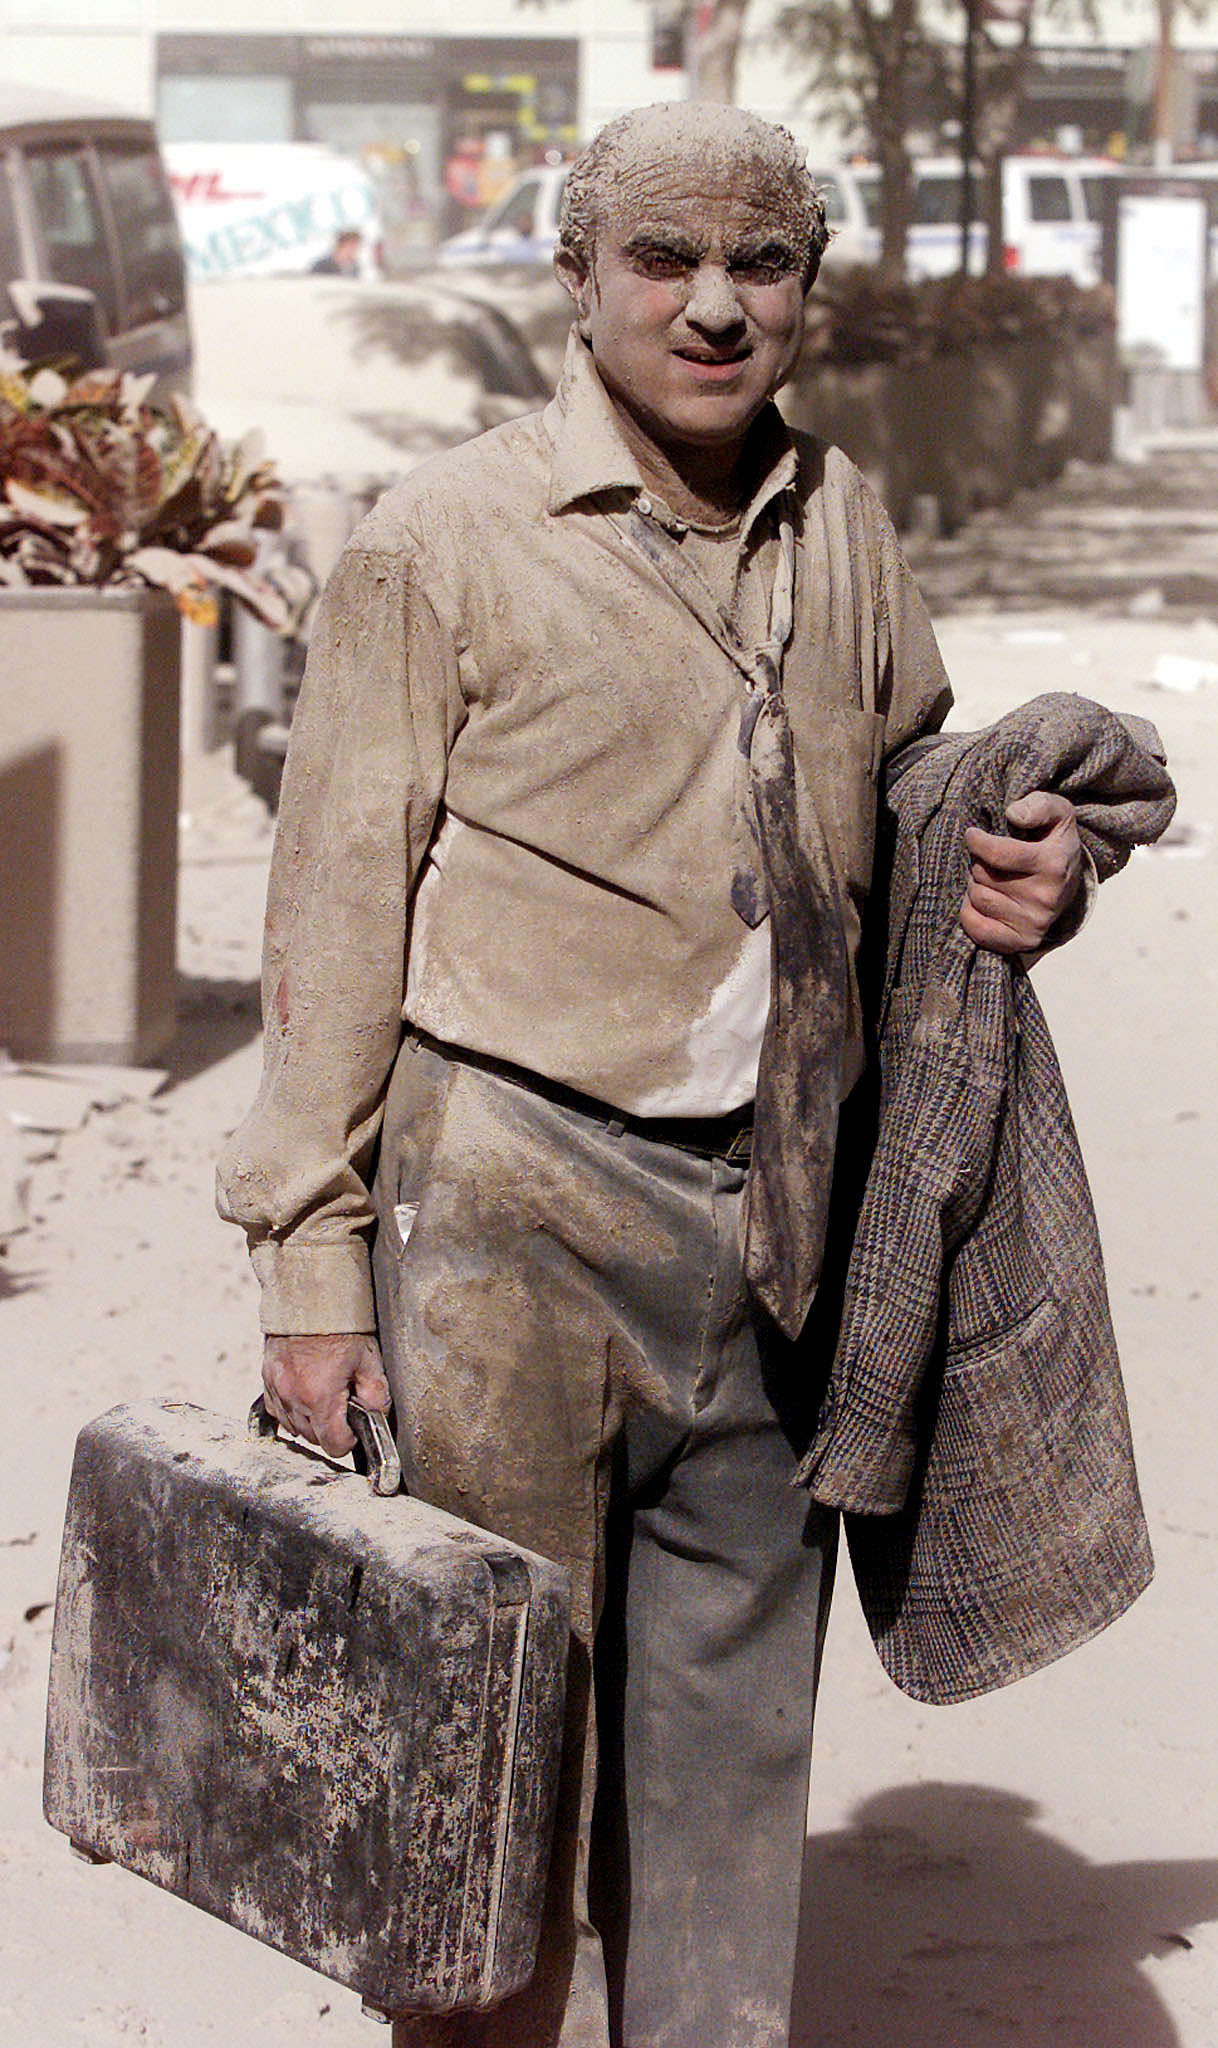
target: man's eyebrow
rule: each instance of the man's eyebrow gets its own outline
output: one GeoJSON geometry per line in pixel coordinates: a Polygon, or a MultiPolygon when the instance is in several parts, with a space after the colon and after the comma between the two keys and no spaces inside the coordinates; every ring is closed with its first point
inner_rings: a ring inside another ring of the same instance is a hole
{"type": "Polygon", "coordinates": [[[674,227],[644,225],[635,229],[623,244],[625,253],[633,255],[654,250],[694,260],[698,259],[702,253],[702,246],[688,233],[674,227]]]}
{"type": "Polygon", "coordinates": [[[766,234],[759,233],[741,239],[729,248],[726,259],[729,265],[754,263],[763,260],[773,263],[785,262],[797,268],[801,260],[793,239],[781,233],[766,234]]]}

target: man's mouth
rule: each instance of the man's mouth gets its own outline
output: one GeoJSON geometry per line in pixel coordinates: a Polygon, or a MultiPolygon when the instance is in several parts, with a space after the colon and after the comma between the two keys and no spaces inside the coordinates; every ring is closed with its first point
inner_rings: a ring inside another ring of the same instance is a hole
{"type": "Polygon", "coordinates": [[[684,348],[674,351],[678,358],[687,364],[699,379],[711,382],[728,381],[739,372],[748,359],[751,352],[747,349],[738,349],[728,354],[721,354],[690,348],[684,348]]]}

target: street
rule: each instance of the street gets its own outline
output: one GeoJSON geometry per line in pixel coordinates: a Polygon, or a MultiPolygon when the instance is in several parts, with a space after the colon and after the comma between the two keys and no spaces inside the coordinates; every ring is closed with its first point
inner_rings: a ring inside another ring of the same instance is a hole
{"type": "MultiPolygon", "coordinates": [[[[1218,1784],[1214,1700],[1218,1668],[1218,1427],[1211,1387],[1218,1035],[1218,433],[1098,471],[1072,468],[1060,483],[942,539],[909,542],[958,694],[957,725],[978,725],[1043,689],[1073,689],[1157,722],[1179,785],[1180,808],[1169,838],[1108,885],[1083,935],[1037,968],[1097,1201],[1158,1573],[1150,1592],[1102,1638],[1014,1689],[966,1706],[927,1710],[896,1694],[873,1657],[844,1566],[822,1689],[809,1825],[805,1954],[792,2048],[1212,2048],[1218,2037],[1218,1784]]],[[[257,1087],[259,927],[271,828],[264,809],[218,755],[191,761],[183,797],[179,965],[182,1029],[159,1090],[118,1074],[30,1088],[0,1075],[0,1107],[22,1113],[24,1211],[0,1261],[0,1377],[10,1421],[0,1522],[0,2039],[28,2048],[365,2046],[373,2038],[353,1996],[123,1872],[80,1864],[39,1815],[41,1731],[60,1523],[74,1436],[82,1421],[119,1401],[156,1394],[240,1414],[257,1388],[256,1290],[240,1240],[212,1211],[212,1158],[257,1087]]]]}

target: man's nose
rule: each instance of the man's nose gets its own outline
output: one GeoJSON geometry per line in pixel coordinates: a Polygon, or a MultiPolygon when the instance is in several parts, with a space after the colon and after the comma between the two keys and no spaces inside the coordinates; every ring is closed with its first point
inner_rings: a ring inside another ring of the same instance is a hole
{"type": "Polygon", "coordinates": [[[720,264],[700,264],[696,270],[685,310],[687,320],[705,331],[721,333],[743,323],[744,316],[735,284],[726,267],[720,264]]]}

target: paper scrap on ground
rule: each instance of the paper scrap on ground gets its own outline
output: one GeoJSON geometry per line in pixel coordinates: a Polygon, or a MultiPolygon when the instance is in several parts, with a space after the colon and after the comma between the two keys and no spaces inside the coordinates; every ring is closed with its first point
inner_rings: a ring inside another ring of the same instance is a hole
{"type": "Polygon", "coordinates": [[[79,1128],[93,1108],[110,1109],[125,1101],[147,1102],[161,1089],[167,1077],[164,1070],[82,1065],[48,1066],[6,1061],[0,1065],[0,1118],[17,1130],[53,1134],[79,1128]]]}
{"type": "Polygon", "coordinates": [[[1152,678],[1155,687],[1176,692],[1189,693],[1218,682],[1218,663],[1189,655],[1171,652],[1161,652],[1156,658],[1152,678]]]}

